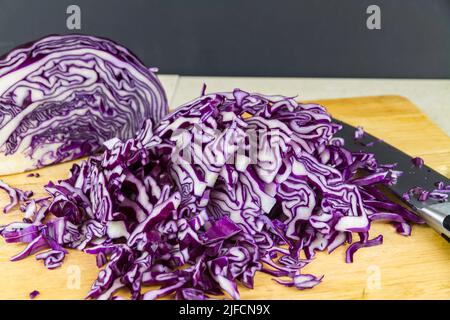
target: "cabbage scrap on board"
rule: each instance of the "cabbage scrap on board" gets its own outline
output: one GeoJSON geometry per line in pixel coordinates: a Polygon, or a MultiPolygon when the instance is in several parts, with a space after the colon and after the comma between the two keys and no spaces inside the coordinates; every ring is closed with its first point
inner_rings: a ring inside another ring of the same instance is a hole
{"type": "Polygon", "coordinates": [[[164,90],[154,73],[156,69],[148,69],[127,49],[109,40],[83,35],[66,35],[64,36],[49,36],[32,43],[14,49],[0,60],[0,163],[0,174],[16,173],[90,155],[102,149],[103,142],[115,137],[125,139],[133,137],[140,128],[144,119],[150,118],[157,122],[167,113],[168,108],[164,90]]]}
{"type": "Polygon", "coordinates": [[[225,294],[234,299],[239,299],[238,283],[252,289],[256,271],[268,273],[280,284],[302,290],[314,287],[322,281],[322,275],[305,274],[302,269],[309,264],[317,251],[334,251],[337,247],[349,243],[345,261],[351,262],[357,249],[382,244],[382,236],[368,237],[371,223],[378,220],[391,221],[400,234],[410,235],[412,223],[423,223],[418,217],[384,196],[374,185],[395,183],[398,172],[377,163],[373,154],[351,152],[344,148],[342,139],[332,137],[341,127],[334,123],[324,107],[317,104],[301,104],[289,97],[254,94],[237,89],[233,92],[206,94],[184,105],[165,117],[156,125],[148,119],[136,137],[127,140],[115,139],[107,141],[105,153],[73,165],[69,179],[48,183],[45,187],[50,197],[28,203],[28,222],[13,223],[0,229],[5,242],[26,242],[28,246],[11,260],[19,260],[39,251],[38,257],[49,268],[59,267],[69,247],[97,255],[97,265],[101,270],[87,297],[98,299],[119,299],[118,289],[129,288],[132,299],[154,299],[169,295],[178,299],[207,299],[225,294]],[[355,175],[358,169],[364,169],[366,176],[355,175]],[[151,285],[159,288],[150,290],[144,288],[151,285]]]}

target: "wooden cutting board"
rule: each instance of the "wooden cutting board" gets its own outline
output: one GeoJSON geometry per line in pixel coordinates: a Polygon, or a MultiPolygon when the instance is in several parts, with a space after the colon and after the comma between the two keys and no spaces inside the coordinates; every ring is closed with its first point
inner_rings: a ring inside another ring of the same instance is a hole
{"type": "MultiPolygon", "coordinates": [[[[450,245],[427,226],[415,226],[411,237],[404,237],[395,233],[391,224],[375,223],[371,230],[371,238],[381,233],[384,237],[384,244],[377,247],[362,249],[356,253],[354,263],[346,264],[344,260],[345,248],[341,247],[330,255],[326,253],[319,253],[311,264],[305,268],[305,272],[325,276],[322,284],[311,290],[300,291],[276,284],[268,275],[260,273],[256,276],[254,291],[239,286],[242,299],[450,299],[450,245]]],[[[428,165],[448,177],[450,173],[450,138],[435,125],[408,100],[399,96],[379,96],[371,97],[326,100],[318,101],[327,107],[333,116],[354,125],[361,125],[370,133],[383,139],[412,156],[421,156],[428,165]]],[[[68,254],[62,267],[55,270],[47,270],[40,261],[36,261],[33,256],[18,262],[9,262],[9,258],[19,252],[25,246],[20,244],[6,244],[0,239],[0,299],[28,299],[28,294],[35,289],[41,292],[37,299],[82,299],[89,290],[98,273],[94,256],[73,250],[68,254]]],[[[24,174],[7,176],[2,178],[5,182],[25,190],[32,190],[38,195],[44,195],[42,186],[49,180],[66,179],[71,163],[66,163],[39,170],[41,177],[32,179],[24,174]]],[[[21,213],[17,210],[6,215],[0,214],[0,225],[21,219],[21,213]]],[[[0,203],[2,207],[8,201],[6,194],[0,192],[0,203]]]]}

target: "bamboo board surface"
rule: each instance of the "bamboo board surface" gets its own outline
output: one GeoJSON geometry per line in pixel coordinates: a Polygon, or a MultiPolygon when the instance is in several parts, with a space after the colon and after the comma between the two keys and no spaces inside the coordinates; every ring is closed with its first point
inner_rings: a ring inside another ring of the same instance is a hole
{"type": "MultiPolygon", "coordinates": [[[[303,270],[307,273],[325,276],[322,283],[314,289],[301,291],[276,284],[267,274],[258,273],[255,279],[255,290],[250,290],[240,286],[241,299],[450,299],[450,245],[427,226],[415,226],[411,237],[404,237],[395,233],[392,225],[381,223],[374,223],[370,233],[372,238],[381,233],[384,235],[384,245],[360,250],[356,254],[354,263],[346,264],[344,260],[345,247],[341,247],[331,254],[318,253],[313,262],[303,270]]],[[[421,156],[428,165],[446,176],[450,177],[450,138],[435,125],[408,100],[399,96],[379,96],[371,97],[325,100],[318,101],[327,107],[333,116],[350,124],[363,126],[366,131],[386,141],[412,156],[421,156]]],[[[21,244],[5,244],[2,238],[0,242],[0,299],[28,299],[28,294],[35,289],[42,293],[35,299],[83,299],[99,272],[95,264],[95,256],[72,250],[66,257],[62,267],[54,270],[47,270],[41,261],[36,261],[33,256],[17,262],[10,262],[9,258],[18,253],[25,246],[21,244]]],[[[73,161],[39,170],[40,178],[30,178],[23,174],[12,175],[0,178],[8,184],[26,190],[33,190],[37,196],[44,195],[43,185],[50,180],[65,179],[73,161]]],[[[0,214],[0,225],[22,219],[18,209],[8,214],[0,214]]],[[[0,192],[0,206],[8,202],[6,193],[0,192]]]]}

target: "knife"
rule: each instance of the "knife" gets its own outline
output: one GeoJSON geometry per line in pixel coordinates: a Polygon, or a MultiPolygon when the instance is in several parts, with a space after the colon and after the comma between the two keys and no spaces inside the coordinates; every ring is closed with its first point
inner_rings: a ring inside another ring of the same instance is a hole
{"type": "Polygon", "coordinates": [[[436,189],[435,183],[441,181],[448,185],[450,180],[424,164],[421,168],[416,167],[412,162],[412,157],[401,151],[389,144],[365,132],[362,140],[356,141],[354,137],[356,128],[344,122],[334,119],[332,120],[342,125],[342,129],[334,135],[345,139],[345,147],[351,151],[356,152],[360,151],[375,154],[376,158],[380,163],[390,164],[397,163],[395,169],[404,172],[398,179],[397,183],[389,187],[390,191],[401,201],[407,205],[415,213],[425,220],[426,223],[441,235],[450,243],[450,202],[440,202],[433,199],[429,199],[423,202],[417,200],[412,197],[408,200],[403,199],[402,195],[410,190],[411,188],[419,186],[428,191],[436,189]]]}

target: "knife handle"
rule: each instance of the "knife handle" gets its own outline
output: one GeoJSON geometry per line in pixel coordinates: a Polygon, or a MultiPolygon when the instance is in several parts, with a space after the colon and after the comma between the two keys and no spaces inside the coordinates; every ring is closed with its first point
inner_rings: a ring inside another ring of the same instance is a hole
{"type": "Polygon", "coordinates": [[[435,229],[445,239],[450,243],[450,202],[443,202],[445,203],[440,203],[427,206],[422,206],[424,207],[417,208],[419,215],[426,221],[428,225],[435,229]]]}
{"type": "MultiPolygon", "coordinates": [[[[443,225],[446,230],[450,232],[450,215],[448,215],[444,218],[443,225]]],[[[445,239],[450,243],[450,237],[444,234],[441,234],[444,238],[445,239]]]]}

